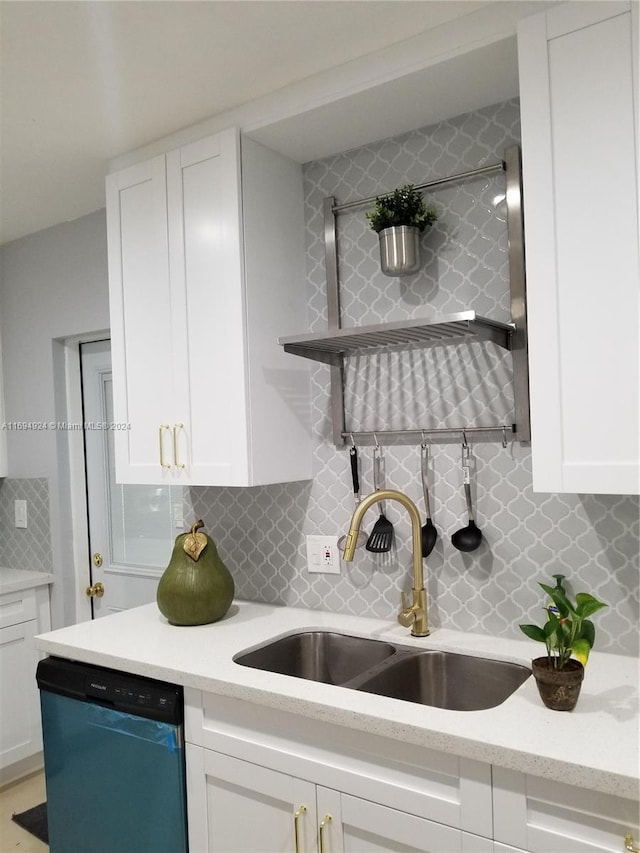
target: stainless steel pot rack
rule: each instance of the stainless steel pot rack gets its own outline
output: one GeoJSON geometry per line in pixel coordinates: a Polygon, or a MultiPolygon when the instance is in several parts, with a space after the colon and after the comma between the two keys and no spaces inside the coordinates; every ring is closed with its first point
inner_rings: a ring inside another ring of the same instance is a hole
{"type": "Polygon", "coordinates": [[[419,189],[431,189],[504,170],[506,179],[507,226],[511,313],[511,323],[501,323],[479,316],[472,310],[441,316],[342,329],[340,319],[337,243],[337,217],[341,212],[373,203],[375,197],[355,200],[340,206],[332,196],[324,200],[325,261],[327,278],[328,331],[278,339],[285,351],[329,365],[331,372],[331,400],[334,443],[340,448],[349,439],[365,444],[407,444],[420,440],[435,443],[454,443],[464,437],[470,441],[530,441],[529,394],[527,349],[526,294],[524,255],[520,150],[517,145],[505,149],[503,161],[418,185],[419,189]],[[422,348],[438,345],[459,343],[464,340],[489,341],[513,353],[513,371],[515,423],[482,427],[473,425],[456,428],[361,431],[350,431],[345,424],[344,395],[344,359],[350,356],[422,348]]]}

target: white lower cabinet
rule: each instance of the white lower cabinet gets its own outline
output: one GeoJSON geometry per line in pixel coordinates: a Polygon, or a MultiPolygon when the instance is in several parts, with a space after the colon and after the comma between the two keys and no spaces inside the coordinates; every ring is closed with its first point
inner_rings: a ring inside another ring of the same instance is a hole
{"type": "Polygon", "coordinates": [[[186,689],[187,782],[190,853],[418,853],[623,853],[626,834],[638,836],[638,806],[636,802],[501,768],[288,713],[186,689]]]}
{"type": "Polygon", "coordinates": [[[335,853],[382,853],[390,851],[401,853],[494,853],[490,841],[442,824],[335,790],[317,786],[310,782],[256,764],[190,745],[188,754],[190,763],[199,767],[200,785],[205,778],[205,801],[201,804],[206,818],[197,820],[190,837],[191,849],[211,853],[335,853]]]}
{"type": "MultiPolygon", "coordinates": [[[[638,841],[639,810],[637,801],[622,798],[525,774],[520,772],[493,767],[493,782],[494,832],[496,840],[531,853],[621,853],[625,850],[624,837],[631,834],[638,841]]],[[[496,853],[502,853],[503,847],[496,847],[496,853]]]]}
{"type": "Polygon", "coordinates": [[[38,657],[33,641],[36,634],[50,629],[47,587],[0,594],[0,783],[5,783],[24,774],[19,768],[23,766],[25,774],[34,768],[25,766],[24,762],[41,752],[42,744],[39,697],[35,676],[38,657]]]}
{"type": "Polygon", "coordinates": [[[491,772],[488,765],[317,721],[281,711],[267,711],[249,703],[186,690],[187,777],[190,853],[291,853],[373,853],[378,850],[409,853],[492,853],[491,772]]]}

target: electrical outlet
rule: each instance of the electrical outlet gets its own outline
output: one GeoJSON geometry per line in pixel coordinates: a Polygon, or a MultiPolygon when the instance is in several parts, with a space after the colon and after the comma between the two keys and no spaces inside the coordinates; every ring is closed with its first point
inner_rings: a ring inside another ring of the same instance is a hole
{"type": "Polygon", "coordinates": [[[338,547],[338,536],[306,535],[307,559],[307,564],[309,573],[319,573],[340,574],[340,555],[338,547]]]}
{"type": "Polygon", "coordinates": [[[14,508],[15,528],[27,528],[27,500],[14,500],[14,508]]]}

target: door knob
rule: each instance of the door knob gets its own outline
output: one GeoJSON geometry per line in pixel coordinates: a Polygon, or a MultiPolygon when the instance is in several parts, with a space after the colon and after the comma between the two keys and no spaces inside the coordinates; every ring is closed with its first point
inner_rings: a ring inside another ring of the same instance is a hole
{"type": "Polygon", "coordinates": [[[87,596],[92,597],[96,597],[101,598],[104,594],[105,591],[104,586],[101,582],[97,582],[97,583],[87,587],[86,592],[87,596]]]}
{"type": "Polygon", "coordinates": [[[103,564],[103,558],[101,554],[97,552],[92,556],[93,564],[98,568],[100,568],[103,564]]]}

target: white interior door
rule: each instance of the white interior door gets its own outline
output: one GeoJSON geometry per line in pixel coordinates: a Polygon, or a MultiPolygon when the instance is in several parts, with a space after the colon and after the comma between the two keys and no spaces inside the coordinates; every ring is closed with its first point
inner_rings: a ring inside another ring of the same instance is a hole
{"type": "Polygon", "coordinates": [[[174,486],[116,485],[115,477],[114,435],[117,431],[128,426],[114,421],[110,341],[100,341],[81,345],[82,384],[90,550],[90,586],[102,584],[103,594],[92,596],[93,618],[154,601],[158,582],[171,557],[174,537],[183,529],[182,506],[183,488],[174,486]]]}

